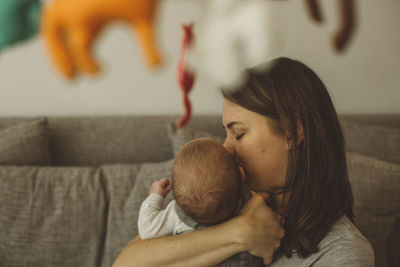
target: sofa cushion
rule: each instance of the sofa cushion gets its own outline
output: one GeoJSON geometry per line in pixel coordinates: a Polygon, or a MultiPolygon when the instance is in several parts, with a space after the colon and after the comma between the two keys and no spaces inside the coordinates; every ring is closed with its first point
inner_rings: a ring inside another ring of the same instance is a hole
{"type": "MultiPolygon", "coordinates": [[[[389,242],[393,234],[400,232],[395,229],[396,222],[400,221],[400,165],[387,162],[371,157],[360,154],[348,152],[347,156],[349,175],[354,194],[354,200],[355,221],[360,230],[371,243],[375,251],[376,259],[376,266],[392,266],[387,264],[388,258],[398,258],[398,251],[400,251],[400,247],[392,247],[389,251],[389,242]]],[[[400,236],[394,238],[400,241],[400,236]]]]}
{"type": "Polygon", "coordinates": [[[119,226],[117,217],[123,217],[125,200],[131,192],[139,167],[135,166],[126,167],[112,166],[101,168],[71,167],[29,167],[1,166],[0,171],[0,238],[0,266],[110,266],[112,262],[126,243],[122,244],[120,240],[116,241],[112,235],[119,226]]]}
{"type": "Polygon", "coordinates": [[[165,128],[165,123],[172,121],[172,117],[156,117],[140,116],[134,117],[126,116],[112,116],[110,117],[80,117],[50,118],[49,122],[51,126],[49,130],[51,150],[54,164],[61,166],[99,166],[105,164],[117,164],[124,163],[128,164],[153,161],[157,162],[169,159],[173,156],[169,143],[165,128]]]}
{"type": "Polygon", "coordinates": [[[102,221],[107,228],[102,261],[102,266],[111,266],[121,251],[136,235],[135,231],[137,222],[137,213],[132,204],[135,197],[133,192],[137,177],[141,167],[141,164],[115,164],[111,165],[104,165],[100,167],[103,185],[102,189],[106,192],[108,209],[107,210],[107,217],[102,221]]]}
{"type": "Polygon", "coordinates": [[[0,128],[0,165],[51,165],[51,158],[49,150],[49,142],[47,132],[47,119],[42,118],[35,120],[28,120],[17,124],[13,124],[9,126],[0,128]]]}
{"type": "Polygon", "coordinates": [[[346,150],[356,153],[360,153],[390,162],[400,164],[400,155],[399,151],[400,145],[400,129],[399,127],[370,124],[360,122],[343,120],[341,123],[343,128],[346,141],[346,150]]]}
{"type": "Polygon", "coordinates": [[[174,154],[175,155],[176,155],[181,147],[194,139],[201,138],[210,138],[215,140],[221,143],[223,143],[224,139],[220,137],[212,134],[208,132],[194,129],[189,127],[180,129],[178,128],[173,124],[168,124],[167,127],[168,136],[170,140],[174,154]]]}

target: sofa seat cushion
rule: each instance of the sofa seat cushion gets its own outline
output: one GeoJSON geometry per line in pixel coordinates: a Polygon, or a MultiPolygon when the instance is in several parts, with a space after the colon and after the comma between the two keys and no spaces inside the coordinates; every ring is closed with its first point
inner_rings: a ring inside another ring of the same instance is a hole
{"type": "Polygon", "coordinates": [[[119,232],[125,231],[127,227],[121,227],[121,222],[127,209],[126,200],[131,193],[140,165],[118,166],[105,166],[98,168],[76,167],[26,167],[4,166],[0,167],[0,238],[0,266],[110,266],[122,248],[126,245],[125,240],[115,240],[120,236],[113,236],[117,227],[119,232]]]}
{"type": "Polygon", "coordinates": [[[47,121],[44,117],[40,119],[32,120],[26,120],[23,122],[6,126],[0,127],[0,165],[51,165],[51,159],[49,147],[49,141],[47,131],[47,121]]]}
{"type": "Polygon", "coordinates": [[[350,181],[352,185],[354,196],[354,202],[355,222],[359,229],[371,243],[375,251],[376,262],[376,266],[397,266],[387,263],[399,260],[398,250],[400,251],[399,242],[400,238],[398,229],[400,220],[400,165],[387,162],[368,156],[360,154],[348,152],[347,156],[349,175],[350,181]],[[397,244],[390,244],[393,240],[397,240],[397,244]]]}

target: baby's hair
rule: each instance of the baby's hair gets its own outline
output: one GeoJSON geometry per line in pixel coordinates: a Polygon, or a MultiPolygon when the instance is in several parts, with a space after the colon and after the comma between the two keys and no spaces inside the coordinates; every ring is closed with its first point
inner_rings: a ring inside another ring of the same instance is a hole
{"type": "Polygon", "coordinates": [[[221,144],[211,139],[200,138],[186,144],[178,153],[175,160],[173,168],[173,178],[172,187],[173,193],[178,204],[184,212],[197,222],[208,225],[219,223],[224,221],[231,217],[237,209],[238,203],[241,197],[241,181],[239,169],[235,163],[234,158],[221,144]]]}

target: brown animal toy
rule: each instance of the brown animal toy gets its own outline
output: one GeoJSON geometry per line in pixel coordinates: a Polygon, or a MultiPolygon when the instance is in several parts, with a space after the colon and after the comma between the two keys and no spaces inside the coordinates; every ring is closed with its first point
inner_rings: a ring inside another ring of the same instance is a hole
{"type": "MultiPolygon", "coordinates": [[[[341,24],[334,36],[333,40],[333,44],[334,48],[338,51],[344,51],[348,44],[353,34],[356,27],[355,18],[354,4],[354,0],[338,0],[339,7],[340,11],[341,20],[341,24]]],[[[308,11],[310,15],[315,21],[320,23],[323,20],[317,0],[305,0],[308,11]]]]}

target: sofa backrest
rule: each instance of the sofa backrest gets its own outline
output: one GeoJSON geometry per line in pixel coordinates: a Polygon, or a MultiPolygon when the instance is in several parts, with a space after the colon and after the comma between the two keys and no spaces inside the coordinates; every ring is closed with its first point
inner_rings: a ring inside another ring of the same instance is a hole
{"type": "MultiPolygon", "coordinates": [[[[98,166],[103,164],[122,163],[158,162],[172,158],[173,154],[168,135],[167,127],[173,125],[178,116],[126,116],[92,117],[48,117],[48,130],[50,150],[54,166],[98,166]]],[[[200,116],[194,117],[188,127],[198,130],[205,129],[209,132],[220,137],[224,135],[224,131],[222,127],[220,116],[216,115],[212,116],[200,116]]],[[[9,126],[35,119],[37,118],[0,118],[0,129],[9,126]]]]}
{"type": "MultiPolygon", "coordinates": [[[[168,126],[174,123],[178,116],[168,115],[161,115],[157,116],[118,116],[96,117],[48,117],[48,130],[51,154],[53,161],[53,165],[62,166],[98,166],[102,164],[119,163],[158,162],[172,158],[173,154],[168,137],[168,126]]],[[[395,155],[388,154],[387,149],[388,142],[382,139],[386,138],[389,130],[389,139],[394,137],[390,130],[400,131],[400,114],[396,115],[342,115],[340,118],[346,139],[347,150],[353,152],[359,152],[387,160],[393,162],[400,163],[400,159],[396,150],[395,155]],[[377,139],[377,135],[383,135],[381,142],[377,139]]],[[[193,118],[187,127],[197,130],[206,131],[216,136],[224,138],[225,134],[222,124],[220,115],[201,115],[193,118]]],[[[0,118],[0,128],[27,121],[33,118],[0,118]]]]}

